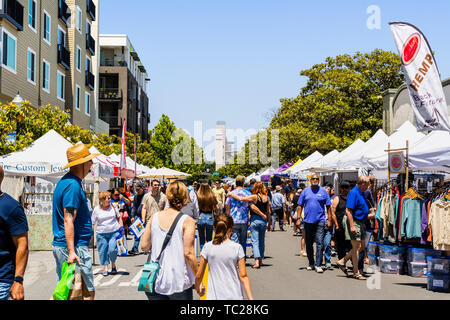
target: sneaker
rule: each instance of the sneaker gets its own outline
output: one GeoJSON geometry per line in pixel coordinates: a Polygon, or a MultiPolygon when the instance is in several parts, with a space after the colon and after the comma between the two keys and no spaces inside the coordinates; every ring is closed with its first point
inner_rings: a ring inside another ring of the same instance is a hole
{"type": "Polygon", "coordinates": [[[324,272],[322,268],[320,267],[315,267],[316,272],[319,273],[323,273],[324,272]]]}
{"type": "Polygon", "coordinates": [[[301,256],[306,257],[307,257],[307,253],[303,251],[302,253],[301,251],[301,256]]]}
{"type": "Polygon", "coordinates": [[[333,269],[331,264],[327,264],[326,263],[325,268],[329,270],[333,269]]]}
{"type": "Polygon", "coordinates": [[[109,272],[108,274],[108,271],[104,270],[106,271],[103,271],[102,275],[104,276],[108,276],[109,272]]]}
{"type": "Polygon", "coordinates": [[[136,252],[132,250],[130,251],[128,251],[128,255],[136,255],[136,252]]]}
{"type": "Polygon", "coordinates": [[[308,271],[312,271],[313,270],[313,266],[309,266],[305,269],[308,271]]]}

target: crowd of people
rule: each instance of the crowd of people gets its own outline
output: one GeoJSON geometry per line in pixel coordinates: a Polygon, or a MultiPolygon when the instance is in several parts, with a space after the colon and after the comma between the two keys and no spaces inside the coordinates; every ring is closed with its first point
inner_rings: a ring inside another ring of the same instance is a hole
{"type": "MultiPolygon", "coordinates": [[[[307,270],[315,270],[318,274],[331,267],[331,256],[338,255],[337,267],[348,275],[346,264],[350,260],[353,265],[353,278],[364,281],[365,244],[368,240],[366,230],[371,228],[374,203],[371,190],[375,181],[368,177],[359,177],[355,186],[351,189],[350,183],[345,181],[340,184],[340,195],[336,196],[332,185],[319,186],[320,177],[315,174],[310,178],[311,187],[301,183],[295,188],[291,179],[274,186],[251,179],[248,184],[243,176],[236,177],[234,185],[223,184],[217,180],[214,184],[176,181],[164,186],[158,179],[135,184],[131,184],[99,193],[99,205],[90,211],[81,182],[90,171],[93,156],[84,144],[79,144],[67,149],[69,171],[58,183],[54,192],[53,229],[53,253],[55,260],[57,278],[59,282],[63,263],[76,263],[92,300],[95,296],[91,254],[88,249],[95,229],[98,253],[105,277],[117,274],[118,239],[130,236],[130,226],[138,219],[142,220],[145,230],[141,237],[134,237],[134,243],[127,255],[147,254],[149,260],[154,261],[160,254],[163,242],[172,224],[176,221],[171,238],[159,262],[163,271],[158,274],[153,292],[145,292],[149,300],[192,299],[194,288],[201,297],[206,292],[202,281],[207,263],[209,268],[207,299],[244,299],[243,291],[249,300],[253,298],[250,282],[245,268],[247,256],[247,240],[249,230],[254,262],[252,268],[261,269],[265,255],[266,232],[275,232],[277,220],[280,232],[292,227],[294,236],[300,236],[300,255],[308,259],[307,270]],[[198,263],[194,248],[197,231],[200,251],[200,263],[198,263]]],[[[9,252],[12,268],[0,267],[0,298],[23,299],[23,277],[28,257],[27,240],[28,227],[26,217],[19,203],[0,191],[0,219],[10,222],[8,232],[0,228],[0,250],[9,252]],[[13,252],[16,258],[12,261],[13,252]]],[[[3,178],[3,172],[0,166],[0,185],[3,178]]]]}

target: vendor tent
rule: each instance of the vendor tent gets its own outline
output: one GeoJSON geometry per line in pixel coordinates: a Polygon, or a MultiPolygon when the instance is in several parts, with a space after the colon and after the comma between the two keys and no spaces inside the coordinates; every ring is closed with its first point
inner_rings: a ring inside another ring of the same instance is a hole
{"type": "Polygon", "coordinates": [[[356,171],[360,168],[366,168],[368,163],[362,160],[364,156],[372,151],[377,149],[386,148],[388,140],[388,137],[381,128],[361,147],[355,150],[340,157],[338,161],[338,168],[341,170],[354,170],[356,171]]]}
{"type": "Polygon", "coordinates": [[[329,161],[323,163],[323,169],[334,170],[336,170],[343,169],[339,167],[339,163],[340,159],[344,159],[358,152],[358,150],[362,149],[363,148],[365,143],[360,139],[357,139],[349,146],[338,155],[335,157],[331,157],[329,161]]]}
{"type": "Polygon", "coordinates": [[[298,165],[294,166],[285,172],[292,178],[298,178],[303,177],[304,179],[304,173],[310,169],[316,166],[319,161],[323,158],[323,156],[320,152],[316,151],[315,152],[306,158],[301,162],[298,165]]]}
{"type": "Polygon", "coordinates": [[[267,174],[262,175],[260,180],[266,182],[269,181],[271,176],[278,174],[284,171],[288,168],[292,166],[295,163],[293,162],[288,162],[286,163],[285,163],[275,170],[267,174]]]}
{"type": "Polygon", "coordinates": [[[324,166],[326,163],[339,156],[339,152],[337,150],[333,150],[324,156],[318,161],[314,162],[316,163],[311,164],[312,166],[309,171],[318,172],[326,170],[324,166]]]}
{"type": "Polygon", "coordinates": [[[421,139],[412,147],[409,156],[409,165],[412,170],[433,171],[437,171],[450,172],[450,133],[446,131],[433,131],[421,139]]]}
{"type": "Polygon", "coordinates": [[[416,127],[411,124],[410,122],[406,121],[403,125],[396,130],[388,139],[386,145],[381,145],[372,151],[369,151],[364,158],[367,162],[369,168],[380,170],[383,169],[387,169],[388,165],[388,155],[386,151],[388,148],[388,143],[390,143],[390,149],[395,149],[406,148],[406,141],[408,141],[410,150],[417,142],[426,136],[422,133],[417,131],[416,127]]]}
{"type": "Polygon", "coordinates": [[[118,166],[115,165],[107,160],[108,157],[103,154],[101,154],[93,145],[89,150],[91,153],[100,154],[100,155],[92,160],[93,161],[93,165],[91,170],[93,173],[93,177],[96,178],[102,178],[106,179],[110,178],[114,178],[114,174],[115,170],[118,170],[118,166]]]}
{"type": "Polygon", "coordinates": [[[166,179],[175,178],[182,179],[191,176],[190,174],[185,173],[181,172],[171,169],[163,167],[164,168],[154,169],[147,173],[139,176],[137,177],[142,179],[149,178],[161,178],[166,179]]]}
{"type": "Polygon", "coordinates": [[[276,169],[271,166],[272,167],[267,168],[263,170],[259,170],[263,172],[259,173],[257,173],[254,177],[257,181],[261,181],[261,177],[264,175],[266,175],[274,171],[276,169]]]}
{"type": "Polygon", "coordinates": [[[28,147],[20,151],[0,157],[0,164],[3,168],[6,175],[31,176],[55,176],[62,175],[69,170],[62,171],[62,169],[68,162],[66,152],[68,148],[73,145],[54,130],[50,130],[45,134],[35,141],[28,147]]]}

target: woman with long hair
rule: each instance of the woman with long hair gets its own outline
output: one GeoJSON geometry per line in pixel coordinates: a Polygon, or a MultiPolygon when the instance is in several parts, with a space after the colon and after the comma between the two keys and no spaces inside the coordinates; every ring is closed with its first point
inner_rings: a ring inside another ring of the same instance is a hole
{"type": "Polygon", "coordinates": [[[238,243],[236,243],[230,239],[234,224],[233,219],[230,215],[225,214],[221,214],[214,220],[214,229],[215,235],[214,240],[206,243],[201,252],[201,259],[199,268],[195,278],[195,286],[197,293],[202,297],[205,293],[205,288],[202,282],[207,263],[209,265],[207,293],[206,300],[243,300],[243,288],[248,299],[253,301],[253,297],[249,278],[246,271],[245,256],[242,246],[238,243]]]}
{"type": "Polygon", "coordinates": [[[214,222],[213,213],[219,211],[218,207],[218,203],[216,198],[210,187],[208,183],[202,183],[197,194],[198,200],[198,204],[200,213],[197,225],[199,236],[200,250],[202,249],[205,243],[211,241],[213,236],[213,224],[214,222]]]}
{"type": "MultiPolygon", "coordinates": [[[[195,254],[194,244],[195,232],[195,223],[194,219],[187,215],[182,215],[175,228],[171,238],[159,261],[160,266],[160,270],[155,281],[155,288],[153,293],[146,292],[148,300],[193,300],[193,287],[195,278],[198,268],[198,263],[195,254]]],[[[166,195],[169,203],[169,208],[153,214],[148,222],[141,240],[141,247],[143,251],[147,252],[151,250],[151,261],[155,261],[160,254],[164,240],[174,221],[180,212],[181,208],[188,202],[188,191],[186,185],[181,182],[177,181],[169,184],[166,191],[166,195]]]]}
{"type": "Polygon", "coordinates": [[[262,264],[262,259],[264,258],[265,242],[265,234],[270,216],[270,201],[265,187],[262,182],[256,182],[253,187],[251,196],[245,197],[240,197],[234,194],[230,194],[230,196],[239,201],[244,201],[251,202],[250,207],[250,225],[251,239],[253,250],[253,255],[255,259],[254,269],[259,269],[262,264]]]}

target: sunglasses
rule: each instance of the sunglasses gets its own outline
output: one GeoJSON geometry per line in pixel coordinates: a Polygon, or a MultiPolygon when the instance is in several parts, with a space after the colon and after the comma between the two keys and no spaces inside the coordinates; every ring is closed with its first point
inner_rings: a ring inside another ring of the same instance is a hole
{"type": "Polygon", "coordinates": [[[318,178],[311,178],[311,180],[321,180],[318,178]]]}

